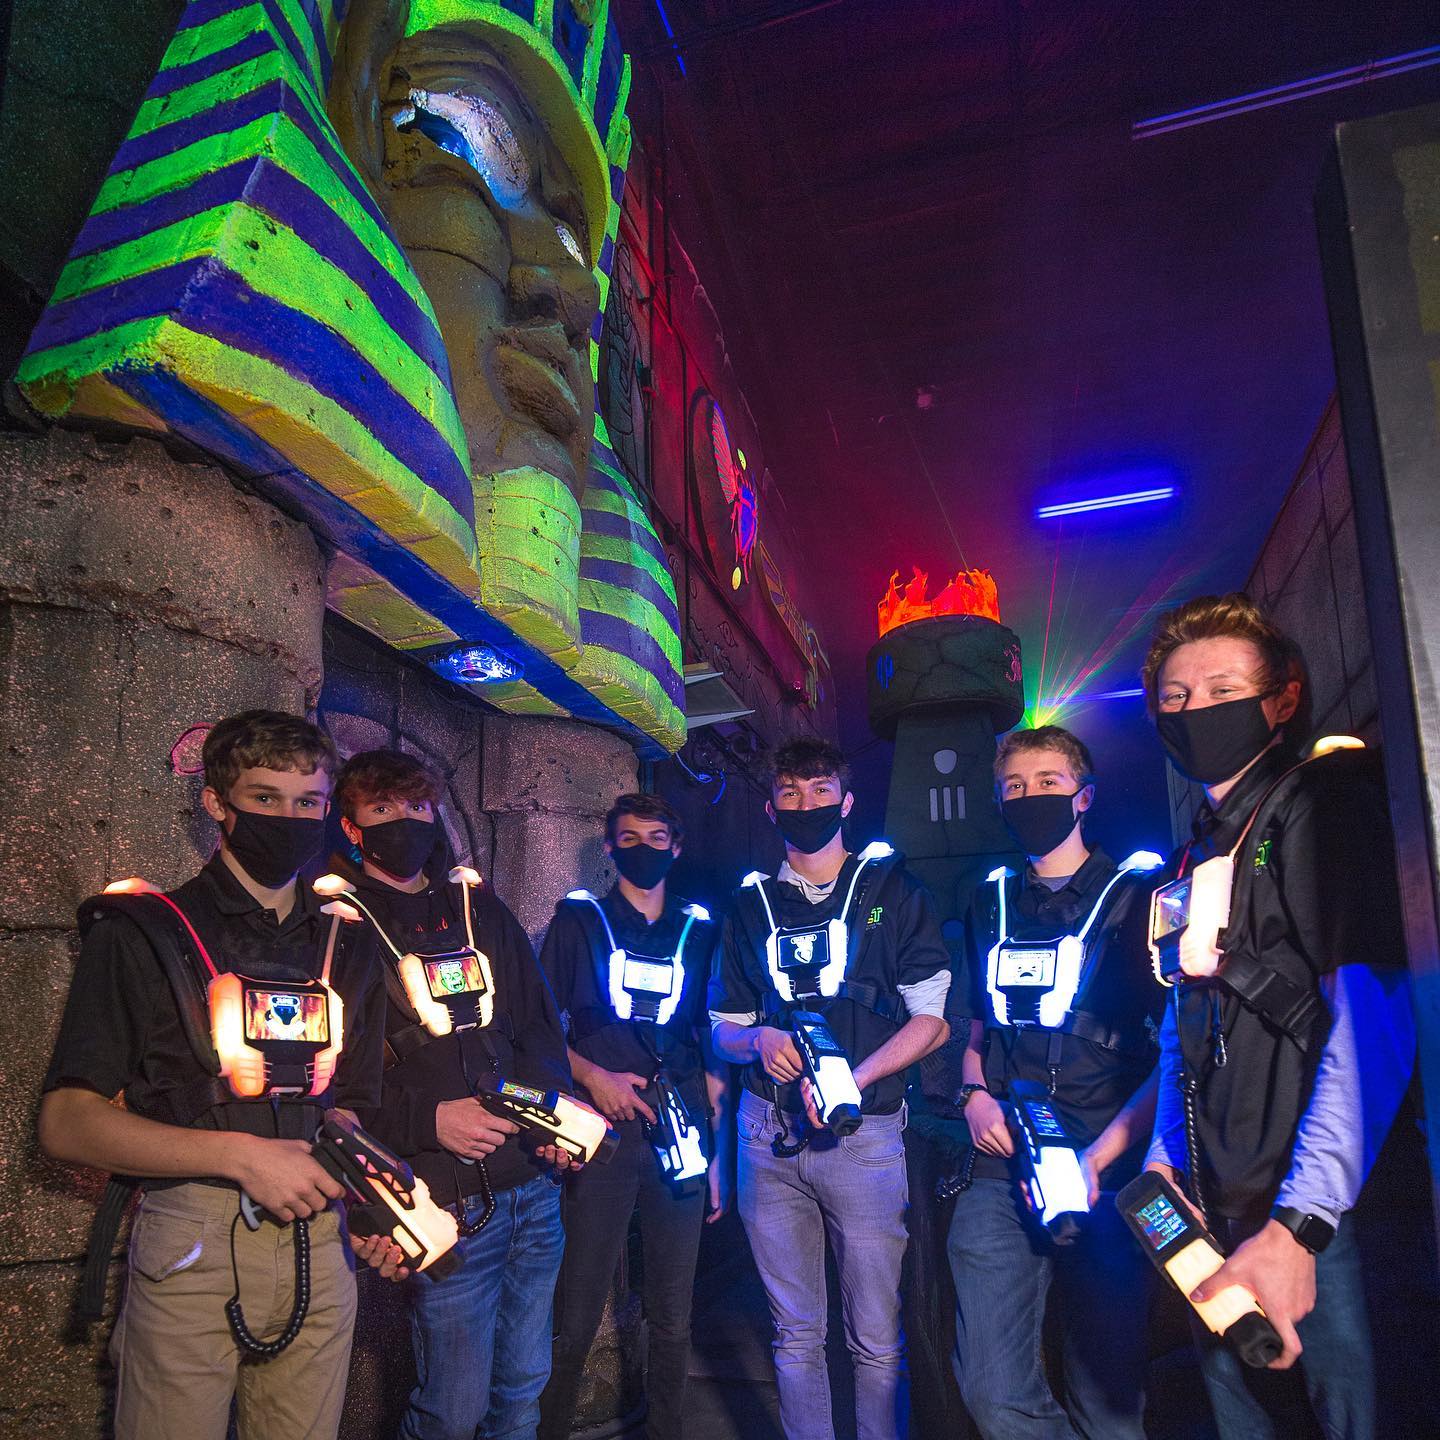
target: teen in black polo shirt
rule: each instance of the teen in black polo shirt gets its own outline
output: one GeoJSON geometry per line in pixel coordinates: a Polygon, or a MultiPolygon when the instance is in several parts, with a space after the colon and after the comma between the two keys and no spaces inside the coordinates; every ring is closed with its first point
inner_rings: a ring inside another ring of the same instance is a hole
{"type": "Polygon", "coordinates": [[[1001,810],[1028,862],[1022,875],[992,879],[979,888],[968,918],[966,948],[948,1011],[953,1026],[969,1026],[959,1102],[974,1143],[967,1186],[956,1198],[948,1245],[957,1296],[956,1375],[967,1407],[986,1440],[1142,1440],[1150,1268],[1114,1208],[1113,1193],[1139,1170],[1155,1107],[1156,1032],[1164,996],[1152,973],[1145,939],[1150,882],[1143,871],[1117,877],[1116,863],[1082,839],[1081,818],[1095,797],[1092,763],[1084,743],[1059,726],[1012,732],[999,746],[994,767],[1001,810]],[[1037,1219],[1020,1188],[1014,1139],[1002,1102],[1017,1079],[1045,1085],[1068,1137],[1081,1147],[1093,1208],[1074,1242],[1058,1246],[1037,1219]],[[1080,933],[1092,915],[1074,996],[1063,1019],[1025,1012],[1024,991],[1005,991],[998,963],[992,977],[988,958],[999,940],[1046,941],[1080,933]],[[1066,1401],[1062,1409],[1036,1359],[1051,1281],[1059,1282],[1066,1401]],[[1004,936],[998,888],[1004,885],[1004,936]]]}
{"type": "MultiPolygon", "coordinates": [[[[72,1163],[141,1178],[144,1194],[131,1231],[128,1286],[110,1348],[118,1374],[114,1424],[120,1440],[224,1440],[234,1397],[240,1436],[277,1433],[322,1437],[336,1434],[346,1382],[355,1308],[354,1271],[336,1206],[343,1189],[311,1157],[309,1143],[329,1107],[350,1114],[378,1101],[384,996],[378,972],[341,935],[329,979],[343,1001],[344,1041],[328,1093],[304,1102],[235,1099],[213,1068],[199,1064],[209,1033],[194,1037],[159,954],[135,918],[105,911],[99,896],[81,909],[83,943],[39,1109],[39,1138],[47,1154],[72,1163]],[[296,1227],[267,1221],[253,1231],[238,1221],[242,1190],[279,1221],[308,1221],[311,1304],[296,1339],[274,1359],[248,1364],[225,1315],[226,1302],[236,1290],[258,1340],[273,1340],[292,1313],[296,1227]]],[[[203,747],[205,811],[220,827],[220,850],[198,875],[171,893],[216,968],[282,984],[319,976],[330,921],[295,873],[319,852],[337,758],[328,737],[297,716],[257,709],[222,720],[211,729],[203,747]]],[[[199,1026],[205,1027],[203,959],[187,933],[175,956],[194,967],[199,1026]]],[[[149,900],[157,924],[179,925],[163,902],[149,900]]]]}
{"type": "MultiPolygon", "coordinates": [[[[386,975],[386,1066],[380,1108],[364,1118],[368,1129],[402,1156],[461,1224],[460,1268],[437,1283],[422,1275],[409,1279],[417,1381],[398,1433],[409,1440],[433,1436],[534,1434],[540,1395],[549,1373],[552,1297],[564,1246],[558,1189],[551,1168],[569,1163],[553,1146],[537,1150],[521,1143],[513,1122],[488,1112],[474,1094],[477,1081],[502,1077],[547,1090],[570,1090],[570,1074],[556,1006],[522,927],[487,885],[469,891],[475,947],[488,958],[493,988],[490,1023],[435,1036],[418,1024],[390,948],[366,925],[366,941],[386,975]]],[[[359,848],[364,868],[355,893],[400,953],[454,954],[468,943],[463,891],[448,879],[448,855],[436,813],[440,780],[421,761],[397,751],[371,751],[350,758],[335,787],[345,834],[359,848]]]]}
{"type": "Polygon", "coordinates": [[[711,1220],[725,1212],[730,1132],[724,1116],[729,1067],[711,1056],[705,998],[715,932],[707,914],[668,889],[666,877],[684,838],[679,816],[659,797],[628,793],[618,798],[605,819],[605,845],[620,874],[603,899],[579,891],[559,904],[539,957],[567,1021],[571,1064],[581,1090],[618,1130],[620,1145],[608,1165],[588,1167],[568,1183],[565,1204],[567,1248],[559,1293],[560,1318],[552,1377],[542,1403],[541,1440],[562,1440],[569,1434],[586,1357],[592,1344],[633,1214],[638,1211],[643,1249],[643,1301],[648,1330],[646,1435],[652,1440],[679,1440],[690,1349],[691,1296],[708,1187],[711,1220]],[[707,1175],[701,1154],[696,1178],[679,1186],[665,1174],[646,1130],[657,1118],[656,1076],[662,1073],[675,1088],[711,1161],[707,1175]],[[612,1003],[612,979],[623,987],[627,974],[637,985],[623,1018],[612,1003]],[[718,1146],[710,1146],[707,1118],[714,1113],[718,1146]],[[671,995],[640,988],[640,982],[669,985],[671,995]]]}
{"type": "Polygon", "coordinates": [[[777,877],[751,875],[736,894],[726,922],[708,997],[716,1052],[745,1067],[737,1130],[738,1204],[771,1307],[781,1420],[788,1440],[834,1440],[826,1356],[826,1240],[835,1254],[855,1383],[856,1431],[871,1440],[906,1434],[909,1419],[898,1281],[908,1238],[905,1223],[908,1189],[903,1142],[906,1071],[949,1035],[943,1014],[951,966],[929,897],[888,845],[877,843],[854,856],[845,847],[841,824],[853,805],[843,755],[826,741],[790,740],[773,755],[770,809],[787,851],[777,877]],[[789,1026],[794,1005],[779,994],[771,966],[783,940],[786,959],[831,959],[843,968],[843,983],[802,1008],[821,1011],[853,1066],[864,1118],[858,1130],[841,1138],[818,1124],[789,1026]],[[831,932],[831,922],[844,922],[846,937],[831,932]]]}

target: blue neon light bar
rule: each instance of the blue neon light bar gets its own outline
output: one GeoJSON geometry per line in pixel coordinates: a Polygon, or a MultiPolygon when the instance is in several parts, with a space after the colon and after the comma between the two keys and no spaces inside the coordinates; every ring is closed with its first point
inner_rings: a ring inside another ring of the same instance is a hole
{"type": "Polygon", "coordinates": [[[655,6],[667,36],[671,42],[673,54],[682,76],[688,74],[678,45],[676,36],[662,0],[655,0],[655,6]]]}
{"type": "Polygon", "coordinates": [[[1176,493],[1176,486],[1170,485],[1081,500],[1043,505],[1036,509],[1037,519],[1051,519],[1103,510],[1157,502],[1172,498],[1176,493]]]}

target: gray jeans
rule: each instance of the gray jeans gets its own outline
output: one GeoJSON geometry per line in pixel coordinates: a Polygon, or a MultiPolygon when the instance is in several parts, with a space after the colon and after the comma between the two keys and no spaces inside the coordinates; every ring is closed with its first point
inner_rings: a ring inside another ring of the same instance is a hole
{"type": "Polygon", "coordinates": [[[796,1157],[776,1157],[770,1147],[778,1128],[772,1107],[746,1091],[738,1110],[738,1205],[770,1305],[774,1329],[773,1347],[781,1421],[788,1440],[833,1440],[834,1432],[825,1353],[826,1322],[825,1247],[827,1236],[837,1263],[847,1344],[855,1375],[856,1433],[859,1440],[902,1440],[908,1429],[908,1399],[899,1289],[902,1263],[908,1239],[905,1220],[909,1190],[903,1144],[904,1110],[889,1116],[866,1116],[858,1132],[841,1140],[823,1131],[796,1157]]]}

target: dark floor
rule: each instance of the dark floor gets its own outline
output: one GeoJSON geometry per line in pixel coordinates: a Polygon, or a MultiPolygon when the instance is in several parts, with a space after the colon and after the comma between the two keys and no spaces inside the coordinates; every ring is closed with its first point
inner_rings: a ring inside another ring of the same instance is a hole
{"type": "MultiPolygon", "coordinates": [[[[1381,1440],[1438,1440],[1440,1429],[1440,1291],[1424,1154],[1413,1118],[1403,1116],[1359,1207],[1380,1384],[1381,1440]]],[[[738,1217],[732,1214],[705,1232],[697,1275],[686,1440],[782,1440],[769,1349],[769,1321],[763,1292],[738,1217]]],[[[1146,1430],[1153,1440],[1213,1440],[1214,1433],[1177,1298],[1162,1294],[1152,1319],[1152,1366],[1146,1430]]],[[[967,1440],[973,1432],[940,1362],[950,1342],[943,1323],[911,1321],[913,1440],[967,1440]]],[[[838,1311],[831,1305],[830,1352],[836,1440],[854,1440],[850,1378],[838,1311]]],[[[1284,1440],[1305,1440],[1314,1433],[1302,1411],[1285,1429],[1284,1440]]],[[[945,1218],[938,1214],[929,1244],[934,1247],[945,1218]]],[[[932,1251],[931,1280],[945,1262],[932,1251]]],[[[941,1293],[930,1314],[943,1313],[947,1297],[941,1293]]],[[[911,1258],[924,1238],[921,1223],[911,1258]]],[[[912,1171],[912,1201],[917,1189],[912,1171]]]]}

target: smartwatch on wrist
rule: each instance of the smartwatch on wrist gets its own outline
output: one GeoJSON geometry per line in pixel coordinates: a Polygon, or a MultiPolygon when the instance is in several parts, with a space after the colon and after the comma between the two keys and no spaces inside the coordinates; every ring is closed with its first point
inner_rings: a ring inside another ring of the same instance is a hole
{"type": "Polygon", "coordinates": [[[1291,1232],[1299,1244],[1312,1253],[1317,1255],[1325,1250],[1335,1237],[1335,1227],[1328,1221],[1314,1214],[1309,1214],[1290,1206],[1277,1205],[1272,1208],[1271,1217],[1291,1232]]]}
{"type": "Polygon", "coordinates": [[[991,1093],[986,1085],[982,1083],[965,1083],[957,1091],[955,1103],[962,1112],[975,1092],[991,1093]]]}

